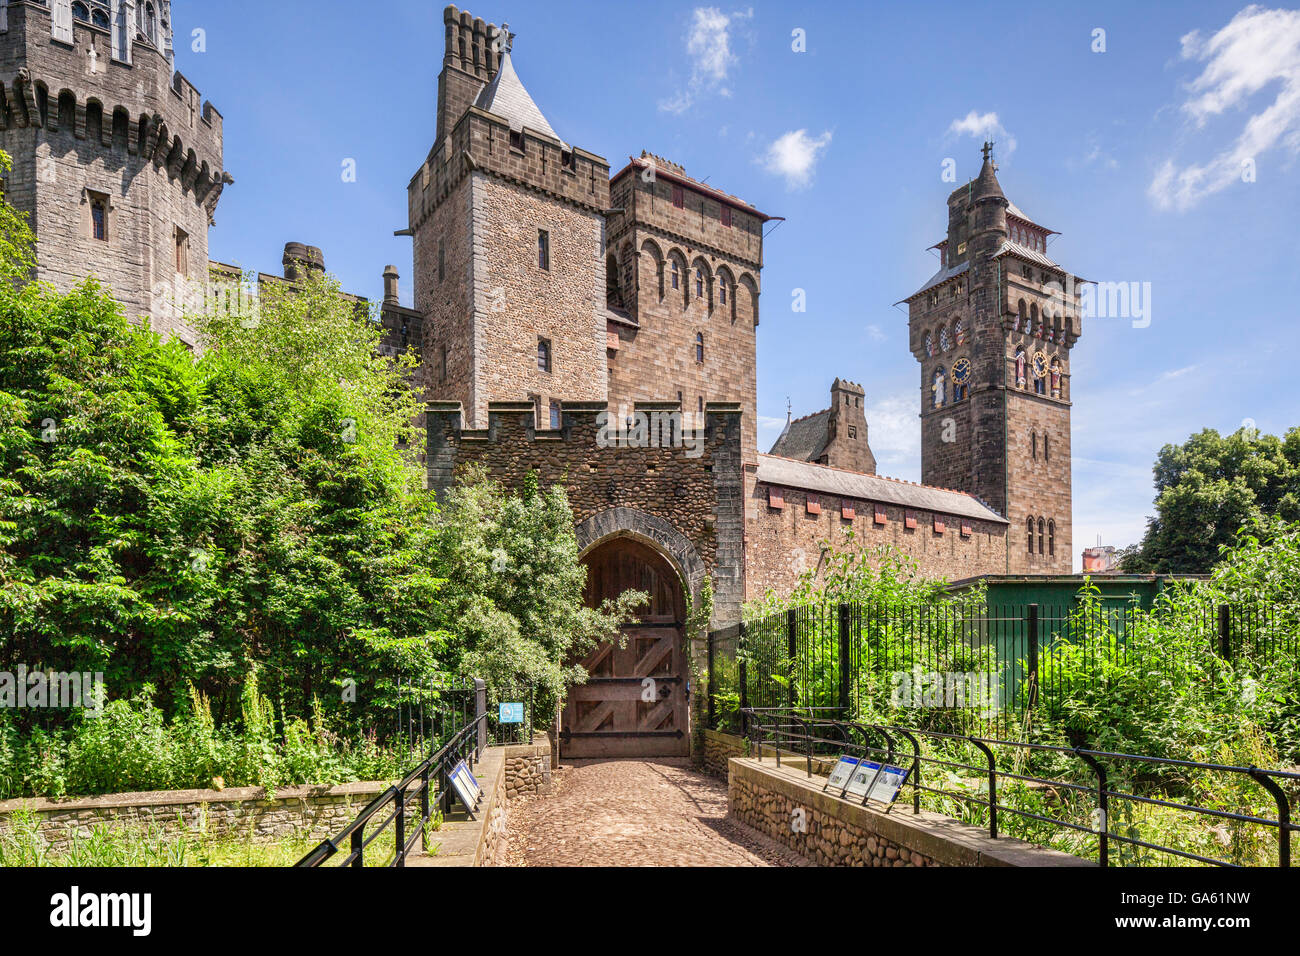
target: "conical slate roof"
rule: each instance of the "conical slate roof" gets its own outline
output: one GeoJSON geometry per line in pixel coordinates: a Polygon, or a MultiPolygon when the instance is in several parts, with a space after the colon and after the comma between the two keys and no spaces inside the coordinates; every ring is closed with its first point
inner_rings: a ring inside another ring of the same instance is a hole
{"type": "Polygon", "coordinates": [[[513,67],[509,51],[503,54],[499,68],[492,80],[479,94],[474,103],[476,107],[505,118],[512,129],[518,130],[526,127],[559,140],[557,135],[520,81],[513,67]]]}
{"type": "Polygon", "coordinates": [[[997,198],[1006,199],[997,178],[990,156],[986,154],[979,174],[973,188],[973,199],[977,201],[986,198],[997,198]]]}

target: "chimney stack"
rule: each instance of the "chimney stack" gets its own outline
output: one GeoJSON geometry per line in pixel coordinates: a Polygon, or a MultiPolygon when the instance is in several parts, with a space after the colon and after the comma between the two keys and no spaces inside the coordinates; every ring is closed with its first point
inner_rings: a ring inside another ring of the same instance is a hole
{"type": "Polygon", "coordinates": [[[399,305],[399,274],[395,266],[391,264],[386,266],[383,272],[384,292],[383,301],[385,305],[399,305]]]}
{"type": "Polygon", "coordinates": [[[325,266],[322,249],[297,242],[290,242],[285,244],[282,262],[285,278],[291,281],[295,281],[305,277],[309,273],[325,274],[325,266]]]}

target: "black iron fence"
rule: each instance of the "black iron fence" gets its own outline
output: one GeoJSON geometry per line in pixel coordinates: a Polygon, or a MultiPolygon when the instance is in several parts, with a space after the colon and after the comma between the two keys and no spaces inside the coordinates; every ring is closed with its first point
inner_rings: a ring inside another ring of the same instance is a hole
{"type": "Polygon", "coordinates": [[[535,729],[535,715],[537,702],[535,690],[529,689],[508,694],[509,700],[503,700],[494,707],[489,709],[486,718],[489,742],[493,745],[526,744],[532,741],[535,729]]]}
{"type": "MultiPolygon", "coordinates": [[[[1054,705],[1083,685],[1094,685],[1107,664],[1128,662],[1135,627],[1156,625],[1173,613],[1203,651],[1247,665],[1297,653],[1300,612],[1287,608],[1215,605],[1145,610],[1130,602],[1084,602],[1063,606],[1031,604],[994,606],[961,600],[940,604],[820,604],[794,608],[710,633],[709,639],[708,694],[709,726],[740,733],[740,712],[747,707],[837,708],[842,714],[914,709],[932,729],[966,734],[1021,735],[1032,711],[1041,704],[1054,705]]],[[[1157,668],[1172,666],[1174,660],[1156,655],[1144,663],[1157,668]]]]}
{"type": "MultiPolygon", "coordinates": [[[[744,708],[740,713],[752,755],[802,763],[810,779],[819,756],[848,757],[854,770],[870,760],[878,776],[881,765],[907,771],[900,794],[918,815],[923,805],[986,827],[992,839],[1009,832],[1042,845],[1057,844],[1072,854],[1095,859],[1100,866],[1131,865],[1291,866],[1293,833],[1300,829],[1291,819],[1290,801],[1300,789],[1300,773],[1048,745],[845,720],[820,709],[744,708]],[[1191,803],[1176,782],[1201,777],[1201,791],[1223,794],[1218,807],[1191,803]],[[1052,768],[1051,776],[1036,773],[1041,766],[1052,768]]],[[[846,799],[850,785],[832,786],[829,778],[823,787],[846,799]]],[[[862,787],[863,805],[874,791],[862,787]]]]}
{"type": "Polygon", "coordinates": [[[438,719],[443,735],[432,739],[430,754],[401,780],[378,795],[343,830],[321,842],[296,863],[296,867],[344,866],[359,867],[370,865],[402,867],[418,842],[426,850],[431,829],[451,808],[453,799],[449,776],[462,759],[471,768],[481,757],[489,738],[485,683],[476,679],[457,689],[465,693],[443,695],[448,704],[447,712],[438,719]]]}

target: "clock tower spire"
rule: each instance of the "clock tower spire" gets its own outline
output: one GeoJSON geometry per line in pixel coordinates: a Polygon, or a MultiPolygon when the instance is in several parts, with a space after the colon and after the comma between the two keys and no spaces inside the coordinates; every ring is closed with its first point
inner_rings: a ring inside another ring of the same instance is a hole
{"type": "Polygon", "coordinates": [[[908,299],[910,347],[921,368],[922,480],[925,484],[965,491],[978,497],[1011,521],[1006,568],[1009,573],[1068,573],[1072,571],[1071,396],[1070,353],[1081,332],[1078,279],[1047,255],[1047,245],[1056,232],[1037,223],[1007,199],[998,180],[991,141],[987,142],[978,176],[948,196],[948,236],[933,247],[941,259],[938,271],[908,299]]]}

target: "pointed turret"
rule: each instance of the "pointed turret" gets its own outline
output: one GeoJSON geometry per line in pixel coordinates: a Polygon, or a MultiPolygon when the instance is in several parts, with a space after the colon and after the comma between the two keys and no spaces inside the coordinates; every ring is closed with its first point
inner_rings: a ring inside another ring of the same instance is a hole
{"type": "MultiPolygon", "coordinates": [[[[477,96],[473,106],[506,118],[512,130],[519,131],[526,127],[555,139],[560,139],[521,82],[513,68],[508,38],[504,44],[500,66],[492,80],[477,96]]],[[[509,37],[508,26],[502,26],[502,37],[509,37]]]]}

